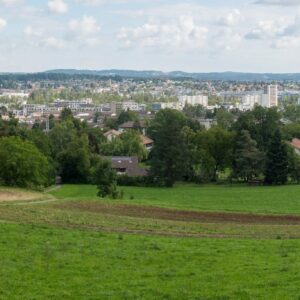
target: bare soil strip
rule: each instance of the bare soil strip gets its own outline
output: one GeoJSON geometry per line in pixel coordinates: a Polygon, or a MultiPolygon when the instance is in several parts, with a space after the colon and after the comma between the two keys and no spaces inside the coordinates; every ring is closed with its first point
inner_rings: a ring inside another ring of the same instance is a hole
{"type": "Polygon", "coordinates": [[[300,225],[300,216],[290,215],[264,215],[241,213],[206,212],[201,212],[191,211],[145,206],[118,204],[108,204],[93,202],[72,202],[74,201],[56,205],[54,206],[63,209],[71,209],[96,213],[142,218],[157,219],[191,222],[208,223],[225,223],[223,222],[232,223],[249,224],[282,225],[300,225]]]}
{"type": "Polygon", "coordinates": [[[0,189],[0,202],[19,201],[24,201],[40,199],[42,194],[38,193],[24,191],[21,191],[13,189],[0,189]]]}

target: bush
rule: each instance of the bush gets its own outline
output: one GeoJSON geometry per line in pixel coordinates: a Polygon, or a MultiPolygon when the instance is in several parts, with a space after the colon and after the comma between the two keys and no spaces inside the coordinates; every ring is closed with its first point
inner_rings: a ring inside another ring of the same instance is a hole
{"type": "Polygon", "coordinates": [[[121,175],[117,177],[117,184],[120,186],[145,186],[149,185],[148,182],[147,177],[135,176],[121,175]]]}
{"type": "Polygon", "coordinates": [[[13,186],[40,190],[54,182],[55,177],[53,168],[46,157],[30,142],[24,141],[17,137],[0,138],[0,182],[5,185],[9,186],[13,186]]]}

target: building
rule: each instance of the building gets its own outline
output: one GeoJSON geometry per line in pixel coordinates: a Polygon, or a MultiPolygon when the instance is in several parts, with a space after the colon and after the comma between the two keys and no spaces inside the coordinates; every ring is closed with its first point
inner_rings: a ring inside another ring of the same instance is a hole
{"type": "Polygon", "coordinates": [[[111,142],[116,138],[119,137],[122,133],[113,129],[111,130],[107,131],[109,132],[104,133],[104,135],[107,139],[110,143],[111,142]]]}
{"type": "Polygon", "coordinates": [[[255,106],[256,105],[260,105],[262,101],[262,95],[260,94],[247,94],[243,96],[241,100],[241,104],[238,105],[238,108],[243,111],[250,110],[252,110],[255,106]]]}
{"type": "Polygon", "coordinates": [[[144,135],[140,135],[141,143],[144,145],[147,150],[147,151],[151,151],[154,145],[154,141],[148,137],[144,135]]]}
{"type": "Polygon", "coordinates": [[[135,111],[137,112],[145,110],[145,105],[142,105],[138,103],[131,101],[126,101],[128,102],[123,102],[122,105],[122,110],[126,111],[130,110],[131,111],[135,111]]]}
{"type": "Polygon", "coordinates": [[[137,130],[141,130],[143,134],[145,134],[146,128],[144,122],[138,121],[139,122],[129,121],[122,124],[118,127],[118,131],[122,133],[128,130],[132,130],[133,129],[137,130]]]}
{"type": "Polygon", "coordinates": [[[115,170],[118,175],[125,175],[133,177],[136,177],[147,176],[147,170],[140,168],[139,165],[138,158],[136,157],[111,157],[107,159],[111,160],[112,169],[115,170]]]}
{"type": "Polygon", "coordinates": [[[262,98],[261,105],[264,107],[268,107],[266,108],[274,107],[278,106],[278,86],[276,85],[269,85],[265,87],[264,94],[263,93],[262,98]]]}
{"type": "Polygon", "coordinates": [[[294,149],[296,153],[296,154],[300,155],[300,140],[298,138],[294,138],[291,143],[291,145],[294,149]]]}
{"type": "Polygon", "coordinates": [[[201,106],[207,107],[208,105],[208,96],[204,95],[195,95],[191,96],[185,95],[179,97],[179,101],[183,106],[188,105],[194,106],[199,105],[203,105],[201,106]]]}

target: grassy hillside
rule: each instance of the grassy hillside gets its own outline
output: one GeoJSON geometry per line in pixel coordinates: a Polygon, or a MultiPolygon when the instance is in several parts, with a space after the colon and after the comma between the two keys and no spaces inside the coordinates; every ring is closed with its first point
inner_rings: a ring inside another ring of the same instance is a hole
{"type": "MultiPolygon", "coordinates": [[[[244,212],[263,213],[296,214],[300,214],[300,186],[295,185],[279,187],[259,187],[237,186],[218,186],[212,185],[208,186],[190,185],[177,185],[174,189],[162,188],[147,188],[123,187],[125,197],[123,202],[142,205],[148,205],[181,209],[213,211],[223,211],[244,212]]],[[[78,199],[97,199],[97,192],[96,187],[87,185],[65,185],[63,188],[52,193],[55,196],[59,198],[78,199]]]]}
{"type": "MultiPolygon", "coordinates": [[[[299,255],[300,247],[300,225],[299,186],[275,187],[259,187],[197,186],[179,185],[172,189],[125,188],[125,200],[119,201],[96,198],[96,187],[67,185],[58,190],[39,195],[39,201],[0,201],[0,299],[165,299],[203,299],[207,300],[248,299],[300,299],[299,255]]],[[[26,191],[14,190],[18,194],[26,191]]]]}
{"type": "Polygon", "coordinates": [[[163,237],[150,237],[135,235],[104,234],[100,232],[90,232],[23,225],[0,225],[0,236],[1,265],[0,272],[0,299],[149,299],[299,299],[300,291],[299,259],[300,244],[298,240],[283,241],[202,239],[183,239],[163,237]]]}

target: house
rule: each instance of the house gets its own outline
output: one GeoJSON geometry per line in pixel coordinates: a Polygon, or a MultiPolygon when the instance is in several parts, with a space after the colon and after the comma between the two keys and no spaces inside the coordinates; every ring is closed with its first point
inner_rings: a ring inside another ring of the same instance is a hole
{"type": "Polygon", "coordinates": [[[296,138],[294,138],[290,144],[291,144],[291,145],[294,149],[297,154],[300,155],[300,139],[296,138]]]}
{"type": "Polygon", "coordinates": [[[120,133],[121,132],[122,133],[127,130],[138,129],[140,129],[144,135],[146,130],[144,122],[139,121],[137,122],[133,121],[129,121],[120,125],[118,129],[120,133]]]}
{"type": "Polygon", "coordinates": [[[144,135],[140,135],[140,138],[142,143],[148,151],[151,151],[153,147],[154,143],[154,141],[148,137],[144,135]]]}
{"type": "Polygon", "coordinates": [[[119,137],[122,133],[113,129],[109,131],[104,134],[104,135],[110,143],[111,142],[116,138],[119,137]]]}
{"type": "Polygon", "coordinates": [[[125,175],[134,177],[141,176],[146,176],[148,171],[139,167],[139,162],[137,157],[110,157],[111,162],[112,166],[112,169],[116,171],[118,175],[125,175]]]}

